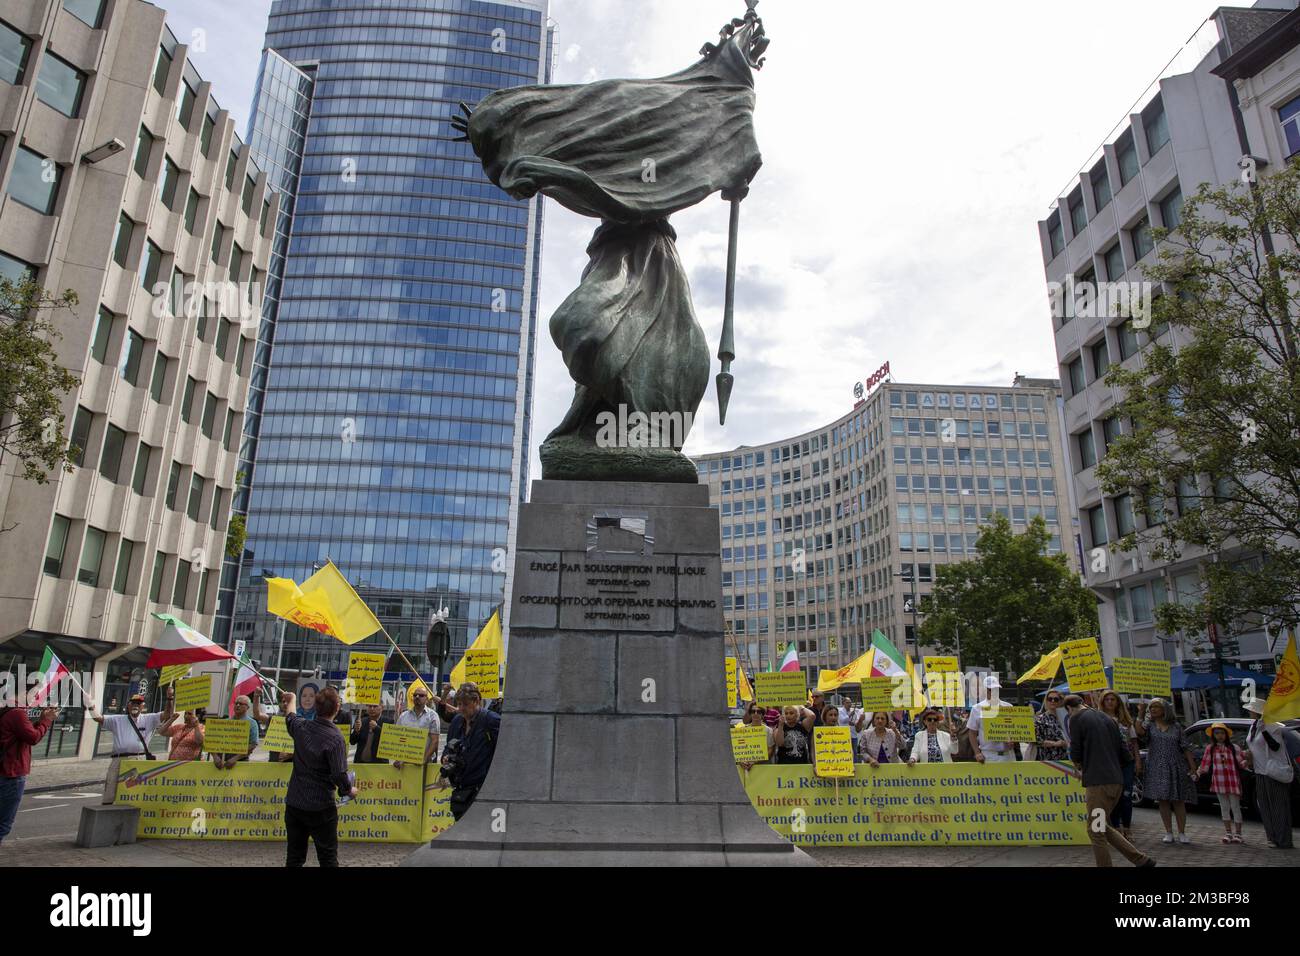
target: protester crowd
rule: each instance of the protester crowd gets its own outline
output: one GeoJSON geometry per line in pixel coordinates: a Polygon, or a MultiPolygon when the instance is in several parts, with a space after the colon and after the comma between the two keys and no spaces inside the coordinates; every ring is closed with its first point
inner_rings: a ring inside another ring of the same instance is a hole
{"type": "Polygon", "coordinates": [[[1109,865],[1112,846],[1137,866],[1155,865],[1130,844],[1136,782],[1141,780],[1143,796],[1158,805],[1165,844],[1190,844],[1186,831],[1186,804],[1196,802],[1197,779],[1209,776],[1224,824],[1223,844],[1245,844],[1241,803],[1243,773],[1254,773],[1255,797],[1268,847],[1291,848],[1293,839],[1289,788],[1294,772],[1283,738],[1291,732],[1279,723],[1264,723],[1259,701],[1246,706],[1255,718],[1243,742],[1234,741],[1232,728],[1217,722],[1207,730],[1208,743],[1198,764],[1172,707],[1160,698],[1132,705],[1110,688],[1078,696],[1051,689],[1036,708],[1033,739],[1016,742],[990,741],[984,726],[990,710],[1011,705],[999,699],[1000,685],[993,675],[984,682],[988,697],[969,708],[927,708],[916,711],[863,711],[848,694],[829,704],[824,693],[815,690],[804,707],[766,708],[747,702],[739,723],[766,728],[768,761],[775,764],[814,764],[816,727],[848,727],[856,761],[875,767],[885,763],[1068,761],[1083,780],[1090,819],[1100,807],[1107,826],[1089,828],[1099,866],[1109,865]]]}

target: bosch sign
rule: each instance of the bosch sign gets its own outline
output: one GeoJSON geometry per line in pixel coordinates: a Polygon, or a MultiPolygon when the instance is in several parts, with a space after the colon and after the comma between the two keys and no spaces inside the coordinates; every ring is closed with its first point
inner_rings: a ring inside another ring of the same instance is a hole
{"type": "Polygon", "coordinates": [[[865,383],[856,383],[854,387],[854,396],[859,402],[863,400],[865,394],[870,392],[874,387],[890,377],[890,365],[887,360],[867,379],[865,383]]]}

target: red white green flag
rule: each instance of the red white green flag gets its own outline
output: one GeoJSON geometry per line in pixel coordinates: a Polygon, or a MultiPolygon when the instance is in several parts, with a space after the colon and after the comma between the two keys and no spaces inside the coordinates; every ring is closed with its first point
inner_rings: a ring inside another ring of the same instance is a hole
{"type": "Polygon", "coordinates": [[[907,674],[907,664],[906,659],[885,636],[882,632],[877,629],[873,631],[872,646],[876,651],[872,663],[872,676],[892,677],[907,674]]]}
{"type": "Polygon", "coordinates": [[[69,676],[70,671],[59,659],[47,645],[44,652],[39,671],[40,675],[40,682],[28,692],[28,704],[32,707],[44,706],[50,693],[60,680],[69,676]]]}
{"type": "Polygon", "coordinates": [[[796,645],[794,641],[790,641],[787,646],[785,652],[778,668],[778,672],[798,671],[800,668],[796,645]]]}

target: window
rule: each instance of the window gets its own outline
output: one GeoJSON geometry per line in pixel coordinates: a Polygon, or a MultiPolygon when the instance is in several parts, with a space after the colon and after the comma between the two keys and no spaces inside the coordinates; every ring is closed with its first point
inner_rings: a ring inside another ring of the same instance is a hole
{"type": "Polygon", "coordinates": [[[1079,433],[1076,437],[1076,442],[1079,454],[1080,470],[1093,467],[1097,460],[1093,435],[1091,429],[1079,433]]]}
{"type": "Polygon", "coordinates": [[[217,357],[222,360],[225,360],[227,351],[229,336],[233,323],[223,320],[217,320],[216,324],[217,328],[214,344],[214,349],[217,357]]]}
{"type": "Polygon", "coordinates": [[[1150,593],[1146,584],[1130,588],[1129,593],[1133,624],[1139,624],[1152,623],[1152,605],[1150,593]]]}
{"type": "Polygon", "coordinates": [[[238,160],[238,155],[236,151],[232,150],[229,155],[225,173],[225,185],[227,190],[233,191],[234,185],[235,173],[238,160]]]}
{"type": "Polygon", "coordinates": [[[185,599],[189,583],[190,564],[183,560],[178,560],[171,604],[176,607],[185,608],[185,599]]]}
{"type": "Polygon", "coordinates": [[[155,603],[159,601],[166,556],[164,552],[158,551],[155,556],[155,560],[151,577],[149,596],[149,600],[155,603]]]}
{"type": "Polygon", "coordinates": [[[166,507],[171,510],[176,510],[176,501],[181,471],[181,467],[180,463],[174,461],[170,467],[165,502],[166,507]]]}
{"type": "Polygon", "coordinates": [[[72,464],[80,467],[84,464],[85,454],[89,441],[93,415],[88,409],[78,406],[77,411],[74,417],[72,432],[70,438],[70,450],[73,454],[72,464]]]}
{"type": "Polygon", "coordinates": [[[229,276],[232,282],[238,282],[245,253],[237,243],[232,243],[232,249],[229,266],[229,276]]]}
{"type": "Polygon", "coordinates": [[[63,6],[70,14],[79,19],[93,29],[98,29],[101,23],[104,4],[104,0],[63,0],[63,6]]]}
{"type": "Polygon", "coordinates": [[[1094,379],[1098,380],[1102,379],[1109,367],[1109,358],[1107,344],[1104,338],[1102,340],[1091,347],[1092,362],[1094,371],[1094,379]]]}
{"type": "Polygon", "coordinates": [[[1121,426],[1119,416],[1112,416],[1103,420],[1102,424],[1104,449],[1109,450],[1110,446],[1121,434],[1121,426]]]}
{"type": "Polygon", "coordinates": [[[219,223],[214,228],[213,239],[211,249],[211,259],[213,263],[219,263],[220,254],[224,239],[225,227],[219,223]]]}
{"type": "Polygon", "coordinates": [[[1149,220],[1144,216],[1130,231],[1130,237],[1134,251],[1135,259],[1139,261],[1152,251],[1154,245],[1149,220]]]}
{"type": "Polygon", "coordinates": [[[213,437],[213,428],[218,401],[214,395],[210,392],[205,392],[205,396],[204,405],[201,418],[201,430],[203,435],[210,439],[213,437]]]}
{"type": "Polygon", "coordinates": [[[185,208],[184,215],[185,229],[190,235],[194,235],[195,233],[200,197],[196,190],[192,188],[189,191],[185,208]]]}
{"type": "Polygon", "coordinates": [[[1121,360],[1126,360],[1140,350],[1136,331],[1133,326],[1133,322],[1129,320],[1121,324],[1116,330],[1121,360]]]}
{"type": "Polygon", "coordinates": [[[186,511],[188,517],[193,520],[198,520],[201,509],[204,479],[195,471],[191,476],[191,480],[186,511]]]}
{"type": "Polygon", "coordinates": [[[121,268],[127,268],[128,257],[135,224],[126,214],[122,213],[119,218],[114,244],[113,259],[121,268]]]}
{"type": "Polygon", "coordinates": [[[101,530],[87,526],[78,573],[78,582],[94,587],[98,587],[104,548],[107,535],[101,530]]]}
{"type": "Polygon", "coordinates": [[[166,356],[159,352],[155,356],[150,386],[150,396],[156,402],[161,403],[163,399],[163,391],[165,383],[168,360],[166,356]]]}
{"type": "Polygon", "coordinates": [[[181,173],[179,168],[169,157],[165,157],[160,197],[164,205],[169,209],[175,211],[176,192],[181,173]]]}
{"type": "Polygon", "coordinates": [[[37,98],[64,115],[75,118],[80,107],[86,76],[73,66],[47,50],[36,84],[37,98]]]}
{"type": "MultiPolygon", "coordinates": [[[[227,409],[223,431],[222,444],[224,449],[228,451],[232,450],[233,424],[236,416],[232,409],[228,408],[227,409]]],[[[762,506],[763,502],[761,498],[759,504],[762,506]]]]}
{"type": "Polygon", "coordinates": [[[191,411],[196,385],[196,381],[191,377],[187,376],[187,380],[183,397],[181,410],[182,420],[187,423],[191,423],[191,411]]]}
{"type": "Polygon", "coordinates": [[[1093,546],[1098,547],[1108,543],[1108,539],[1103,506],[1098,506],[1085,510],[1089,527],[1093,546]]]}
{"type": "Polygon", "coordinates": [[[92,334],[90,351],[93,359],[101,364],[105,363],[115,317],[111,312],[101,305],[97,313],[95,324],[92,334]]]}
{"type": "Polygon", "coordinates": [[[1068,206],[1072,229],[1072,234],[1076,236],[1082,233],[1087,225],[1087,216],[1083,201],[1081,189],[1077,189],[1069,195],[1068,206]]]}
{"type": "Polygon", "coordinates": [[[1162,224],[1166,230],[1175,230],[1181,225],[1183,200],[1180,188],[1175,188],[1173,192],[1160,201],[1159,205],[1162,224]]]}
{"type": "Polygon", "coordinates": [[[1135,146],[1132,138],[1131,131],[1126,131],[1115,144],[1116,154],[1122,186],[1131,181],[1137,174],[1139,170],[1139,162],[1135,146]]]}
{"type": "Polygon", "coordinates": [[[44,560],[43,573],[60,578],[71,523],[68,518],[56,514],[53,520],[44,560]]]}
{"type": "Polygon", "coordinates": [[[1162,98],[1157,98],[1142,111],[1142,119],[1149,155],[1154,157],[1169,141],[1169,134],[1167,120],[1163,105],[1162,98]]]}
{"type": "Polygon", "coordinates": [[[162,250],[150,240],[146,239],[144,253],[142,257],[140,274],[142,287],[147,292],[152,295],[152,291],[159,280],[162,267],[162,250]]]}
{"type": "Polygon", "coordinates": [[[201,128],[200,139],[201,150],[205,158],[211,158],[211,151],[215,129],[215,119],[210,115],[205,114],[201,128]]]}
{"type": "Polygon", "coordinates": [[[138,136],[137,148],[133,163],[133,168],[136,174],[142,179],[147,178],[148,167],[155,138],[145,127],[141,126],[138,136]]]}
{"type": "Polygon", "coordinates": [[[133,329],[128,329],[124,342],[119,369],[123,379],[133,386],[137,384],[138,377],[145,344],[143,337],[133,329]]]}
{"type": "Polygon", "coordinates": [[[25,36],[0,21],[0,79],[14,85],[20,84],[24,75],[32,42],[25,36]]]}
{"type": "Polygon", "coordinates": [[[214,487],[209,522],[210,528],[215,531],[220,529],[222,489],[214,483],[214,487]]]}
{"type": "Polygon", "coordinates": [[[181,93],[178,106],[177,120],[184,129],[188,130],[196,102],[196,93],[187,80],[182,80],[181,93]]]}
{"type": "Polygon", "coordinates": [[[265,199],[261,210],[259,224],[259,230],[263,236],[267,236],[269,215],[271,208],[271,203],[269,199],[265,199]]]}
{"type": "Polygon", "coordinates": [[[1059,208],[1048,217],[1047,226],[1051,255],[1054,259],[1064,249],[1064,238],[1059,208]]]}
{"type": "Polygon", "coordinates": [[[113,483],[118,483],[121,466],[121,460],[127,436],[125,431],[109,423],[106,428],[99,469],[100,474],[113,483]]]}
{"type": "Polygon", "coordinates": [[[1178,478],[1176,493],[1177,504],[1180,515],[1199,509],[1201,505],[1199,488],[1195,476],[1186,475],[1178,478]]]}
{"type": "Polygon", "coordinates": [[[116,593],[125,594],[129,580],[130,566],[134,550],[134,543],[125,538],[121,538],[116,569],[114,578],[113,589],[116,593]]]}
{"type": "Polygon", "coordinates": [[[54,210],[63,173],[62,168],[52,160],[20,145],[16,150],[7,193],[16,201],[44,215],[51,215],[54,210]]]}
{"type": "Polygon", "coordinates": [[[153,86],[160,96],[166,96],[166,83],[172,62],[172,58],[166,50],[160,47],[158,59],[156,63],[153,78],[153,86]]]}
{"type": "Polygon", "coordinates": [[[1103,253],[1106,276],[1107,280],[1114,282],[1121,278],[1125,269],[1121,244],[1117,241],[1103,253]]]}
{"type": "Polygon", "coordinates": [[[246,176],[241,196],[241,206],[246,216],[251,216],[251,209],[252,199],[255,187],[255,180],[250,176],[246,176]]]}
{"type": "Polygon", "coordinates": [[[1068,375],[1071,391],[1071,395],[1077,395],[1083,392],[1086,386],[1084,375],[1083,362],[1082,357],[1077,357],[1068,364],[1068,375]]]}
{"type": "Polygon", "coordinates": [[[143,496],[153,449],[144,442],[140,442],[138,446],[136,463],[133,471],[132,484],[132,491],[143,496]]]}
{"type": "Polygon", "coordinates": [[[1104,158],[1091,171],[1090,178],[1095,207],[1099,211],[1105,208],[1109,203],[1112,197],[1109,178],[1104,158]]]}
{"type": "Polygon", "coordinates": [[[1115,497],[1114,504],[1118,534],[1122,536],[1133,533],[1136,529],[1131,495],[1125,494],[1115,497]]]}

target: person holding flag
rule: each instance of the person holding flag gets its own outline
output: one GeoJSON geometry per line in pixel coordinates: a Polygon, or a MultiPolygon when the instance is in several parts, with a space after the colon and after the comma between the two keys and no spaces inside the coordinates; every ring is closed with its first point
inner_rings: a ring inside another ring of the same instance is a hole
{"type": "MultiPolygon", "coordinates": [[[[0,844],[11,831],[25,788],[26,780],[30,772],[31,750],[48,732],[58,711],[55,707],[43,706],[36,726],[31,723],[26,708],[17,706],[0,706],[0,844]]],[[[44,700],[51,684],[46,684],[40,699],[44,700]]],[[[42,674],[49,674],[43,663],[42,674]]],[[[47,649],[47,659],[52,653],[47,649]]]]}
{"type": "Polygon", "coordinates": [[[1290,849],[1294,848],[1290,792],[1295,774],[1295,764],[1287,744],[1288,738],[1294,740],[1295,732],[1288,729],[1282,721],[1300,717],[1300,658],[1292,633],[1277,668],[1273,686],[1266,701],[1253,698],[1245,704],[1245,710],[1255,717],[1246,735],[1249,766],[1255,776],[1255,796],[1269,848],[1290,849]]]}

